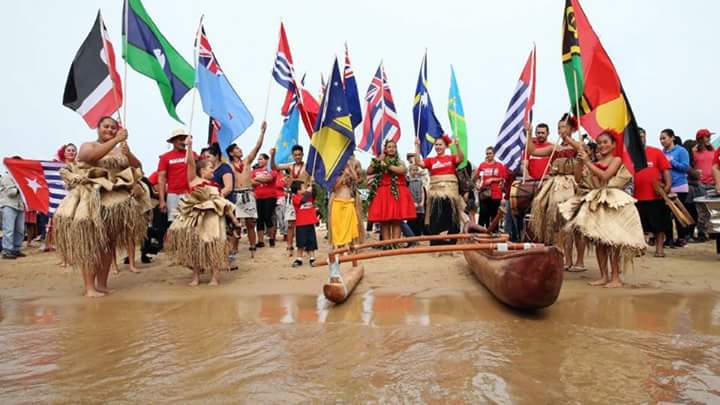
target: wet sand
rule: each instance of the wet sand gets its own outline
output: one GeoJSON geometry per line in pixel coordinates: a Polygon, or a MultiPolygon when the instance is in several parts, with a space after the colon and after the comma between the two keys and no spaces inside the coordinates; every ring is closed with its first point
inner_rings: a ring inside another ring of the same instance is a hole
{"type": "Polygon", "coordinates": [[[111,277],[112,295],[99,299],[83,299],[79,273],[58,267],[55,255],[32,252],[27,259],[0,262],[0,397],[5,402],[198,402],[299,402],[316,401],[558,403],[716,402],[720,400],[720,266],[710,243],[669,251],[667,258],[640,257],[625,278],[630,287],[613,290],[587,286],[598,275],[593,256],[587,257],[588,273],[567,273],[558,302],[548,309],[528,314],[510,310],[497,302],[471,275],[462,257],[407,256],[367,261],[365,277],[347,303],[336,308],[317,295],[327,275],[327,268],[291,268],[282,242],[277,247],[260,249],[255,260],[249,260],[244,245],[238,258],[239,270],[222,274],[222,286],[189,288],[190,270],[168,264],[162,256],[151,265],[138,265],[143,274],[130,274],[121,263],[121,275],[111,277]]]}

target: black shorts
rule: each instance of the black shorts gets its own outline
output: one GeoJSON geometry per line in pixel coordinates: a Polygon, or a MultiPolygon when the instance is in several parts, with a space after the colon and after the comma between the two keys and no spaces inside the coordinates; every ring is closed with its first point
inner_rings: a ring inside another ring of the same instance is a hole
{"type": "Polygon", "coordinates": [[[669,208],[666,204],[664,200],[652,200],[650,201],[638,201],[636,204],[641,220],[643,231],[647,233],[666,233],[668,229],[672,229],[672,214],[669,208]]]}
{"type": "Polygon", "coordinates": [[[295,235],[297,248],[306,250],[307,251],[314,251],[318,249],[316,234],[314,225],[304,225],[302,226],[296,226],[296,233],[295,235]]]}
{"type": "Polygon", "coordinates": [[[275,210],[277,202],[276,198],[269,198],[265,199],[256,199],[257,213],[258,219],[257,217],[256,229],[259,231],[263,231],[267,228],[271,228],[275,226],[275,210]]]}

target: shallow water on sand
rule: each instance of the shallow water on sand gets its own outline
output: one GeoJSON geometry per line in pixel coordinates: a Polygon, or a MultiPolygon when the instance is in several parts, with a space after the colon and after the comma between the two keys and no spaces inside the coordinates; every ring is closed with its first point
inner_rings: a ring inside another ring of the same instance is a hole
{"type": "Polygon", "coordinates": [[[612,294],[563,299],[545,311],[529,314],[510,311],[486,295],[444,291],[404,295],[370,290],[335,308],[316,296],[219,296],[179,300],[111,298],[67,303],[49,299],[0,302],[0,399],[4,403],[71,402],[239,402],[297,402],[318,401],[556,403],[720,402],[720,294],[678,295],[668,293],[628,296],[612,294]]]}

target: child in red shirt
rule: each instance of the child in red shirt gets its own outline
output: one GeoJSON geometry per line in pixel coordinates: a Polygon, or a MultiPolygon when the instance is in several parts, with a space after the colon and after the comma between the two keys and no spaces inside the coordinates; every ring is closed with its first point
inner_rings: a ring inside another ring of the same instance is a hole
{"type": "Polygon", "coordinates": [[[315,226],[317,219],[316,209],[314,205],[314,201],[312,189],[312,184],[304,185],[298,182],[291,183],[292,202],[295,210],[296,216],[295,224],[296,228],[296,246],[297,248],[296,257],[291,266],[296,267],[302,266],[305,252],[309,254],[309,262],[311,266],[315,261],[314,253],[318,248],[315,230],[315,226]]]}

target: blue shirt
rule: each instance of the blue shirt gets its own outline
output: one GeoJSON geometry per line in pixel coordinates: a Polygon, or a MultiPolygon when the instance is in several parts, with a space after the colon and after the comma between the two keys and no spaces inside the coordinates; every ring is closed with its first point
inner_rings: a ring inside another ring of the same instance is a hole
{"type": "Polygon", "coordinates": [[[672,187],[682,186],[688,184],[687,175],[690,168],[689,155],[686,149],[681,146],[675,145],[669,150],[664,150],[664,154],[670,163],[671,167],[672,187]]]}
{"type": "MultiPolygon", "coordinates": [[[[231,167],[226,163],[221,163],[215,170],[213,174],[213,181],[219,185],[221,189],[224,188],[223,180],[223,176],[228,173],[231,174],[231,189],[234,188],[234,173],[231,167]]],[[[226,198],[235,204],[235,195],[231,192],[226,198]]]]}

